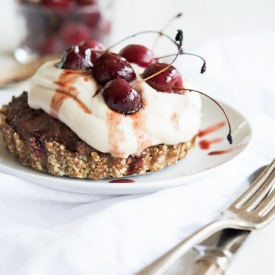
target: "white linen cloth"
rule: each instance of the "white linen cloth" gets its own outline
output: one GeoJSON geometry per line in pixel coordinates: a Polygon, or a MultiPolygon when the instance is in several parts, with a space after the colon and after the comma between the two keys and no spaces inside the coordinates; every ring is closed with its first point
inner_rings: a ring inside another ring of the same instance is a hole
{"type": "MultiPolygon", "coordinates": [[[[199,67],[189,68],[199,85],[200,90],[230,105],[244,114],[250,121],[253,131],[253,138],[249,149],[229,164],[226,169],[209,178],[193,183],[148,194],[137,195],[109,196],[70,193],[50,189],[4,173],[0,172],[0,275],[80,275],[102,274],[125,275],[134,274],[200,227],[212,220],[248,186],[247,176],[257,168],[267,164],[275,157],[275,107],[275,32],[259,33],[213,40],[191,51],[202,55],[207,61],[207,71],[203,76],[199,75],[199,67]]],[[[264,262],[268,268],[262,273],[259,266],[250,267],[249,263],[244,271],[235,267],[238,272],[233,274],[274,274],[275,270],[268,261],[264,262]]],[[[10,90],[1,91],[1,103],[12,95],[10,90]]],[[[270,249],[275,243],[274,233],[270,241],[270,249]]],[[[249,241],[245,244],[249,246],[249,241]]]]}

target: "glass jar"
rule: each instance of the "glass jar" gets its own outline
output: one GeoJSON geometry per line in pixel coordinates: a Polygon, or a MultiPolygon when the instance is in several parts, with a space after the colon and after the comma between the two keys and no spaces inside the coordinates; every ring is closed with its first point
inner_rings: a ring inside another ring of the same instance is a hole
{"type": "Polygon", "coordinates": [[[92,40],[97,40],[106,45],[107,45],[110,36],[111,28],[112,0],[17,0],[16,9],[18,16],[18,24],[19,44],[14,53],[16,60],[21,63],[26,63],[40,56],[50,54],[60,54],[71,46],[78,44],[83,41],[92,40]]]}

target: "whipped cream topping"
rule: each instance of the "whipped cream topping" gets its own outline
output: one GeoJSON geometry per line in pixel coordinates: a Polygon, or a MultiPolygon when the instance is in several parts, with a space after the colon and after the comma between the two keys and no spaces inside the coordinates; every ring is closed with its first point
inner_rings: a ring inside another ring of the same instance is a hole
{"type": "MultiPolygon", "coordinates": [[[[77,71],[60,69],[56,67],[58,60],[48,62],[41,67],[33,77],[30,86],[28,101],[30,107],[36,109],[41,109],[63,122],[69,127],[84,141],[92,147],[101,152],[110,153],[115,157],[119,157],[124,158],[130,155],[138,155],[142,151],[148,147],[160,144],[173,145],[182,142],[190,141],[198,132],[201,124],[201,105],[200,94],[193,92],[186,92],[182,94],[168,93],[159,92],[149,86],[147,83],[143,82],[134,88],[140,93],[142,101],[142,106],[135,114],[121,114],[110,109],[106,104],[102,96],[101,89],[92,75],[77,71]]],[[[131,64],[139,78],[144,69],[134,64],[131,64]]],[[[182,79],[186,88],[192,88],[186,79],[182,79]]]]}

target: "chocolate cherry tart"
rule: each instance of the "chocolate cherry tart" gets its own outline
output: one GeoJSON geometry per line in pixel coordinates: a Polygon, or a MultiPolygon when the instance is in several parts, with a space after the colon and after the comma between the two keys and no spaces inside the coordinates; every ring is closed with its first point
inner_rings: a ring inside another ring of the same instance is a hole
{"type": "MultiPolygon", "coordinates": [[[[59,61],[51,61],[43,65],[32,78],[29,91],[13,98],[9,104],[2,107],[0,114],[0,125],[6,147],[22,164],[53,175],[96,179],[113,178],[158,171],[167,166],[174,165],[192,149],[201,125],[200,96],[201,92],[195,91],[172,64],[163,63],[159,57],[155,57],[151,51],[142,45],[132,44],[125,47],[118,53],[113,53],[110,47],[106,49],[102,44],[96,41],[85,41],[66,50],[59,61]]],[[[178,31],[175,41],[166,35],[177,48],[174,60],[182,53],[182,32],[178,31]]],[[[205,71],[205,60],[201,72],[205,71]]],[[[227,139],[232,142],[231,133],[227,139]]]]}

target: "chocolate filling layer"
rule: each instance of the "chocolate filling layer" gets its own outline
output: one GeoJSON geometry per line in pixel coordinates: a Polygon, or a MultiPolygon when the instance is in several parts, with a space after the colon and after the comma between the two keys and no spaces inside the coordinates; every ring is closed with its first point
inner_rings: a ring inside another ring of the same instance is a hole
{"type": "Polygon", "coordinates": [[[55,141],[59,143],[64,145],[67,149],[72,151],[77,152],[81,155],[90,155],[91,152],[96,151],[95,149],[91,147],[83,141],[65,124],[49,115],[40,109],[36,110],[29,107],[27,102],[28,96],[27,92],[23,92],[19,97],[13,97],[11,101],[8,106],[6,122],[20,135],[22,139],[27,140],[31,137],[35,137],[35,141],[40,149],[43,151],[45,142],[50,142],[55,141]]]}

